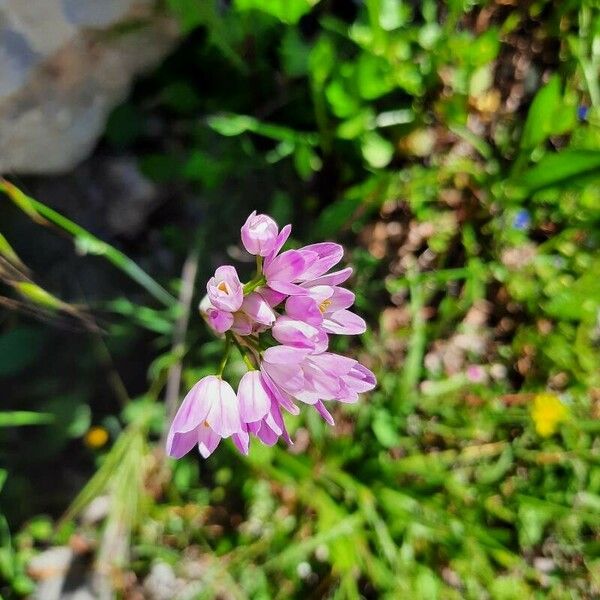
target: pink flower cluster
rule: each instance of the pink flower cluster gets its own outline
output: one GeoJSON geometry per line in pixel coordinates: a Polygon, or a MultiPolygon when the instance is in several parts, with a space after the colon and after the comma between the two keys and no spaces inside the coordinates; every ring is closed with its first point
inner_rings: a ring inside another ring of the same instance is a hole
{"type": "Polygon", "coordinates": [[[353,269],[347,268],[328,273],[343,257],[341,245],[326,242],[309,245],[299,249],[280,252],[291,232],[291,226],[287,225],[280,230],[272,217],[252,212],[241,230],[241,239],[246,250],[257,257],[257,274],[252,281],[242,285],[234,266],[220,266],[207,284],[207,294],[200,305],[200,312],[216,334],[225,334],[227,343],[238,347],[249,369],[241,378],[237,392],[218,375],[204,377],[187,394],[171,426],[167,442],[167,453],[179,459],[197,445],[202,456],[206,458],[215,450],[222,438],[230,437],[241,453],[248,454],[250,434],[272,446],[280,437],[292,444],[282,416],[282,409],[294,415],[299,414],[298,402],[312,405],[328,424],[334,423],[324,401],[357,402],[359,394],[373,389],[377,383],[373,373],[353,359],[328,352],[330,334],[352,335],[363,333],[366,328],[364,320],[348,310],[354,302],[354,294],[340,285],[350,277],[353,269]]]}

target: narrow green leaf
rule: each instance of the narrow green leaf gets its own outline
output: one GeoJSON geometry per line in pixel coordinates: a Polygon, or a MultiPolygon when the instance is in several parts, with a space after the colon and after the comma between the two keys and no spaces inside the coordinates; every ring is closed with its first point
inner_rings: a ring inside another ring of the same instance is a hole
{"type": "MultiPolygon", "coordinates": [[[[46,205],[26,195],[13,185],[0,177],[0,189],[22,210],[31,218],[38,223],[46,225],[50,222],[73,236],[76,246],[86,252],[103,257],[143,287],[158,300],[167,306],[176,304],[176,299],[170,294],[132,260],[120,251],[93,235],[83,228],[46,205]]],[[[52,303],[51,299],[39,293],[40,300],[46,300],[52,303]]],[[[36,292],[26,287],[25,293],[37,294],[36,292]]]]}
{"type": "Polygon", "coordinates": [[[525,196],[529,193],[548,187],[565,185],[572,179],[585,176],[600,176],[600,151],[584,150],[565,150],[557,154],[548,154],[536,165],[512,181],[513,185],[517,188],[521,188],[520,192],[525,196]]]}
{"type": "Polygon", "coordinates": [[[23,263],[6,238],[0,233],[0,254],[8,261],[13,265],[21,269],[26,271],[27,269],[26,265],[23,263]]]}
{"type": "Polygon", "coordinates": [[[0,412],[0,427],[14,427],[45,424],[52,422],[54,418],[52,414],[29,411],[6,411],[4,412],[0,412]]]}
{"type": "Polygon", "coordinates": [[[21,295],[32,302],[42,307],[53,311],[64,310],[67,306],[65,303],[36,284],[28,281],[23,281],[19,282],[15,282],[14,286],[21,295]]]}

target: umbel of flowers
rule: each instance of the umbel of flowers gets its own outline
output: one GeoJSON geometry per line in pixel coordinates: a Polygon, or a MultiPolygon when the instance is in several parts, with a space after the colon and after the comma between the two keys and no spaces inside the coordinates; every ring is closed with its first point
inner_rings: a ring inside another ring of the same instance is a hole
{"type": "Polygon", "coordinates": [[[329,272],[342,258],[343,250],[340,245],[327,242],[312,244],[296,250],[281,251],[292,229],[288,224],[280,230],[271,217],[253,212],[241,229],[241,240],[246,250],[257,258],[257,275],[248,283],[242,284],[234,266],[220,266],[207,284],[207,294],[200,304],[200,312],[214,332],[226,336],[226,348],[219,375],[206,376],[196,383],[184,399],[171,426],[167,442],[167,453],[179,459],[197,445],[201,455],[206,458],[215,450],[222,438],[231,437],[236,447],[243,453],[248,454],[250,434],[266,445],[274,445],[280,437],[291,444],[281,411],[299,415],[299,404],[311,405],[328,424],[335,423],[325,403],[333,401],[356,403],[359,394],[373,389],[377,383],[374,374],[355,360],[328,351],[330,334],[351,335],[364,333],[366,326],[364,320],[348,310],[354,302],[354,293],[340,286],[353,274],[351,267],[329,272]],[[221,377],[232,345],[237,346],[248,369],[239,382],[237,392],[221,377]]]}

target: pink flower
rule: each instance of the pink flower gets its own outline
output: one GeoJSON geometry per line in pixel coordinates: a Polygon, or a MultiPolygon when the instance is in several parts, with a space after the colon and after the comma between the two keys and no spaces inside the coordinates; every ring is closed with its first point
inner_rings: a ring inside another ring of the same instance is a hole
{"type": "Polygon", "coordinates": [[[268,301],[258,292],[253,292],[245,297],[241,307],[242,312],[248,315],[256,324],[264,326],[267,328],[273,325],[276,319],[276,315],[268,301]]]}
{"type": "Polygon", "coordinates": [[[375,388],[376,380],[372,372],[353,359],[329,352],[314,353],[303,348],[282,345],[270,348],[263,353],[263,368],[273,383],[283,395],[308,404],[314,404],[323,400],[335,400],[346,403],[356,403],[359,394],[375,388]]]}
{"type": "Polygon", "coordinates": [[[244,433],[234,440],[241,452],[247,453],[249,441],[247,436],[250,432],[267,445],[273,445],[281,435],[289,444],[291,442],[285,426],[277,398],[271,390],[273,383],[267,383],[267,376],[259,371],[249,371],[241,379],[238,390],[238,400],[244,433]]]}
{"type": "Polygon", "coordinates": [[[237,395],[241,418],[244,423],[249,423],[261,420],[269,411],[271,403],[270,394],[263,383],[260,371],[256,370],[252,371],[248,371],[242,378],[239,384],[237,395]]]}
{"type": "Polygon", "coordinates": [[[287,316],[282,316],[277,319],[272,329],[272,334],[274,338],[282,344],[299,348],[306,348],[312,351],[318,352],[322,352],[326,350],[328,345],[328,336],[324,331],[300,319],[295,320],[287,316]]]}
{"type": "Polygon", "coordinates": [[[290,296],[286,303],[286,313],[290,318],[302,320],[314,326],[322,328],[326,333],[350,335],[363,334],[366,330],[366,324],[363,319],[346,309],[354,304],[354,294],[348,290],[335,286],[320,285],[307,288],[305,296],[290,296]]]}
{"type": "Polygon", "coordinates": [[[241,236],[242,242],[245,248],[250,254],[265,257],[273,250],[277,242],[279,231],[276,222],[270,217],[265,214],[257,214],[254,210],[241,229],[241,236]]]}
{"type": "Polygon", "coordinates": [[[316,259],[307,265],[299,279],[304,282],[310,282],[322,276],[341,260],[343,256],[343,249],[341,245],[330,242],[323,242],[305,246],[297,250],[304,256],[316,254],[316,259]]]}
{"type": "Polygon", "coordinates": [[[266,262],[263,271],[268,287],[272,290],[287,295],[295,295],[305,293],[304,289],[294,282],[300,281],[300,277],[314,262],[318,260],[318,255],[313,252],[302,252],[295,250],[288,250],[266,262]]]}
{"type": "Polygon", "coordinates": [[[266,330],[276,321],[276,314],[262,295],[257,292],[253,292],[244,298],[240,310],[233,312],[216,309],[212,304],[208,295],[204,297],[199,306],[200,313],[205,319],[210,327],[218,334],[222,334],[230,330],[240,335],[245,336],[266,330]]]}
{"type": "Polygon", "coordinates": [[[234,315],[231,313],[213,308],[209,308],[207,312],[207,319],[211,327],[218,333],[222,334],[231,329],[234,322],[234,315]]]}
{"type": "Polygon", "coordinates": [[[275,444],[280,437],[283,437],[286,442],[291,446],[292,442],[286,428],[279,406],[276,401],[272,400],[268,413],[259,421],[246,424],[248,431],[260,439],[260,441],[266,445],[271,446],[275,444]]]}
{"type": "MultiPolygon", "coordinates": [[[[224,437],[230,437],[241,453],[248,454],[251,435],[267,445],[275,444],[280,437],[291,444],[282,414],[282,409],[293,415],[300,414],[298,403],[311,405],[328,424],[333,425],[334,421],[325,402],[357,403],[359,395],[374,388],[377,380],[371,371],[353,359],[327,351],[331,334],[355,335],[367,330],[364,320],[349,310],[356,298],[351,291],[339,286],[353,274],[351,267],[328,273],[343,258],[343,249],[339,244],[323,242],[280,253],[292,230],[288,224],[279,232],[276,222],[266,215],[257,215],[255,210],[241,229],[242,241],[248,252],[264,257],[264,261],[257,261],[257,272],[252,280],[243,286],[233,266],[220,266],[207,284],[207,295],[200,304],[200,312],[214,332],[225,335],[228,344],[235,343],[250,370],[241,377],[236,395],[228,383],[215,376],[206,377],[196,384],[185,398],[172,424],[167,445],[169,455],[179,458],[197,444],[202,455],[208,457],[224,437]],[[274,338],[280,345],[272,346],[274,338]]],[[[222,372],[229,355],[227,352],[221,365],[222,372]]]]}
{"type": "Polygon", "coordinates": [[[240,309],[244,299],[243,288],[234,266],[220,266],[216,271],[214,276],[209,281],[207,285],[208,296],[214,308],[225,311],[234,312],[240,309]]]}
{"type": "Polygon", "coordinates": [[[234,321],[234,317],[232,313],[216,309],[212,304],[207,294],[200,303],[199,307],[199,311],[208,324],[215,333],[222,334],[229,330],[232,326],[234,321]]]}
{"type": "Polygon", "coordinates": [[[167,452],[170,457],[180,458],[186,454],[197,444],[201,455],[206,458],[215,450],[221,439],[225,438],[242,431],[238,405],[235,393],[229,384],[216,376],[208,376],[201,379],[187,394],[176,415],[169,431],[167,442],[167,452]]]}

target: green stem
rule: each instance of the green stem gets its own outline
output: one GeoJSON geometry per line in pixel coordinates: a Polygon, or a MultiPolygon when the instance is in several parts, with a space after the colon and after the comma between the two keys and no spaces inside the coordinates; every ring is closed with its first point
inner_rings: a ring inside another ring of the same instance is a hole
{"type": "Polygon", "coordinates": [[[237,338],[237,337],[234,333],[231,337],[233,342],[236,346],[244,362],[250,371],[257,370],[257,366],[253,363],[249,355],[244,348],[244,347],[237,338]]]}
{"type": "Polygon", "coordinates": [[[412,330],[408,345],[407,355],[405,360],[403,374],[399,382],[396,399],[397,408],[399,412],[406,412],[409,406],[414,406],[417,400],[418,389],[421,373],[423,357],[427,341],[426,334],[426,321],[423,314],[423,309],[425,305],[425,296],[424,287],[418,272],[414,269],[410,269],[407,274],[410,292],[410,310],[412,318],[412,330]]]}
{"type": "Polygon", "coordinates": [[[231,343],[232,337],[228,334],[226,334],[226,344],[223,357],[220,364],[218,376],[222,377],[224,370],[229,358],[231,347],[231,343]]]}
{"type": "Polygon", "coordinates": [[[266,283],[266,278],[262,275],[261,275],[243,285],[243,292],[245,296],[249,295],[252,292],[266,283]]]}

